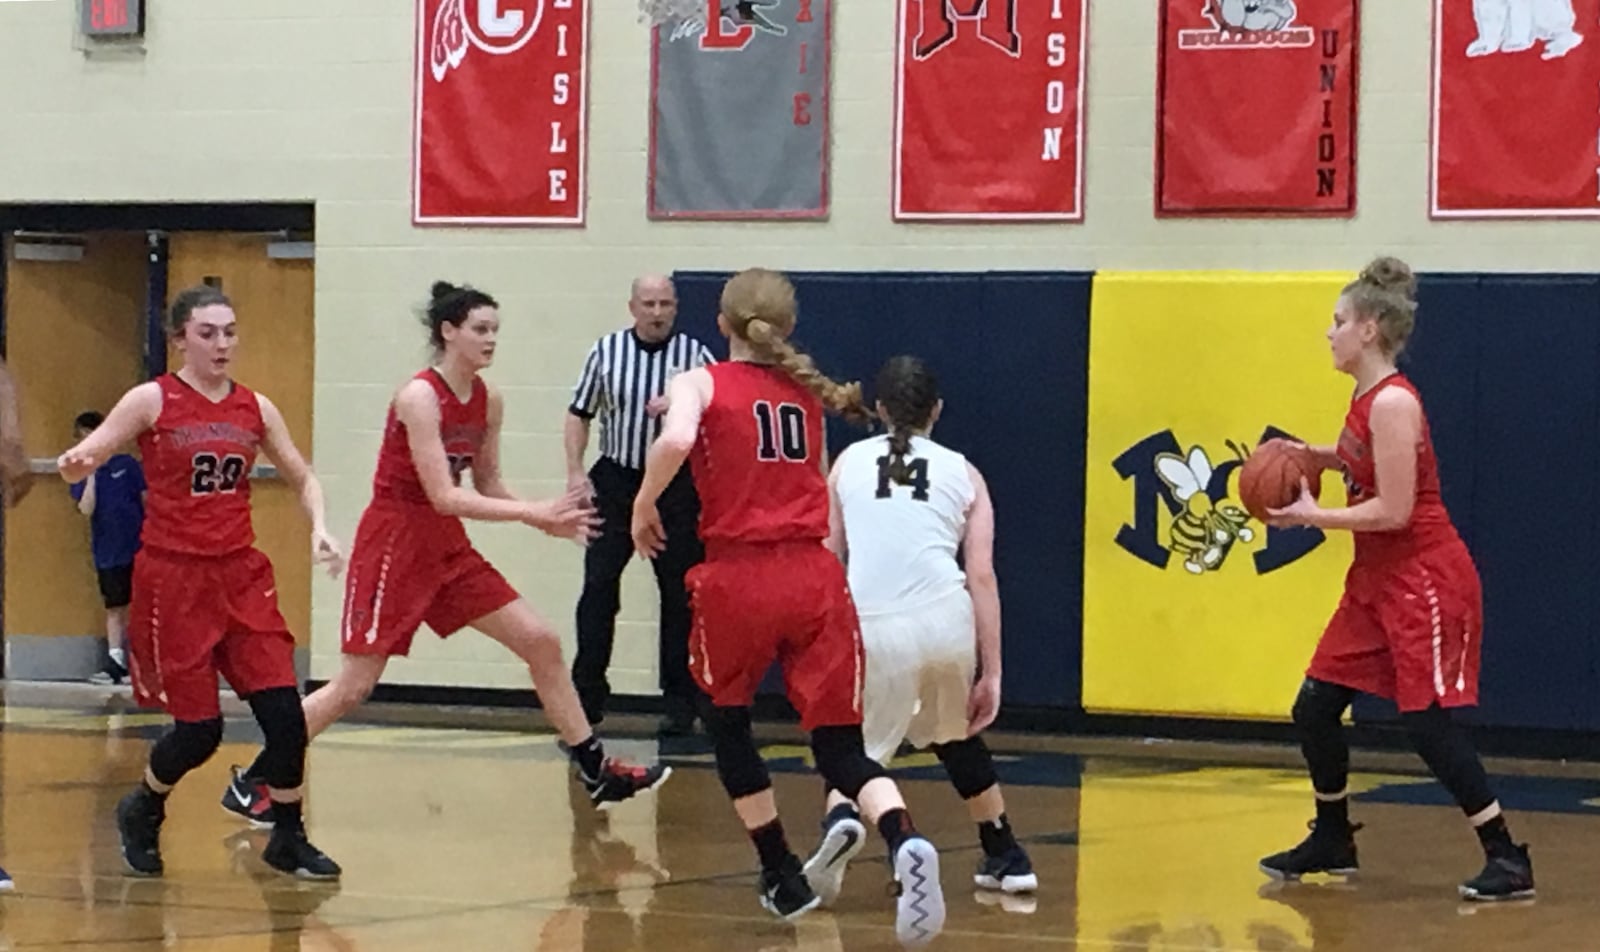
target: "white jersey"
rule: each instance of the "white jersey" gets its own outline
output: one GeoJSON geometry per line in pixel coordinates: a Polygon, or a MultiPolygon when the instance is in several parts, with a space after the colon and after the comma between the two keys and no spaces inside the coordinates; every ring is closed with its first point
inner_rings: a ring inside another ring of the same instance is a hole
{"type": "Polygon", "coordinates": [[[907,609],[938,599],[965,587],[965,576],[956,559],[976,493],[966,457],[924,437],[912,437],[906,459],[912,470],[911,486],[896,483],[888,477],[889,448],[887,435],[867,439],[849,446],[837,459],[835,483],[846,537],[850,590],[861,616],[907,609]]]}

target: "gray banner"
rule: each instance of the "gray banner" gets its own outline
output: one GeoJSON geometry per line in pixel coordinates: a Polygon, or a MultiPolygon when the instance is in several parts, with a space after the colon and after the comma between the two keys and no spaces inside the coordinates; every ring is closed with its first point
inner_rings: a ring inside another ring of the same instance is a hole
{"type": "Polygon", "coordinates": [[[828,58],[830,0],[718,0],[723,15],[707,29],[707,17],[671,22],[659,27],[654,85],[650,213],[652,217],[823,217],[826,213],[827,195],[829,63],[828,58]]]}

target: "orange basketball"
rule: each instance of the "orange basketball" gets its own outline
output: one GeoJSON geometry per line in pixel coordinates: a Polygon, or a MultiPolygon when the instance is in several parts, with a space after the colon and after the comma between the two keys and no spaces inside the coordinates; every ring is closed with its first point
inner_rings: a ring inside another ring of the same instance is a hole
{"type": "Polygon", "coordinates": [[[1302,477],[1308,482],[1313,498],[1320,495],[1320,469],[1314,465],[1307,450],[1281,439],[1272,439],[1258,446],[1241,466],[1238,479],[1238,493],[1240,501],[1253,517],[1264,522],[1269,518],[1268,509],[1287,507],[1299,494],[1302,477]]]}

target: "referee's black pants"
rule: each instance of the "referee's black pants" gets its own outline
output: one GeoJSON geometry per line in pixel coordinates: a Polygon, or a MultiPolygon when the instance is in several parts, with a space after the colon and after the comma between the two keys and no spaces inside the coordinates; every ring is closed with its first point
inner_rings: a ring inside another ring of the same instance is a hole
{"type": "MultiPolygon", "coordinates": [[[[574,685],[591,724],[601,722],[610,691],[607,673],[611,661],[622,574],[634,552],[631,531],[633,506],[644,474],[602,456],[588,472],[602,524],[601,533],[586,549],[583,588],[576,610],[577,650],[572,672],[574,685]]],[[[659,662],[660,684],[670,711],[693,712],[699,691],[689,671],[688,642],[691,620],[685,574],[705,556],[698,534],[699,501],[686,465],[659,498],[658,505],[666,535],[666,548],[652,563],[660,594],[659,662]]]]}

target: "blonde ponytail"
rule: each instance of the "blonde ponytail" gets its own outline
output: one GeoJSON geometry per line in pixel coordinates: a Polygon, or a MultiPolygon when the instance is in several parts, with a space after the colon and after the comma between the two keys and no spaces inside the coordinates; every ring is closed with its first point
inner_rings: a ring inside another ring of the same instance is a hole
{"type": "Polygon", "coordinates": [[[798,350],[787,338],[795,325],[797,308],[793,284],[779,272],[754,267],[735,275],[725,286],[721,300],[721,311],[733,332],[753,347],[761,357],[771,361],[820,399],[825,408],[859,424],[869,423],[873,416],[864,403],[860,382],[845,384],[834,381],[819,370],[810,356],[798,350]]]}

